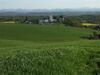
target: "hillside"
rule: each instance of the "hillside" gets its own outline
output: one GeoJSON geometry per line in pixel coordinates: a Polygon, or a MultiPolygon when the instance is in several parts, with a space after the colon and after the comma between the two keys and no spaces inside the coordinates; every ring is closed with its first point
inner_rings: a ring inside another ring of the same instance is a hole
{"type": "Polygon", "coordinates": [[[0,24],[0,74],[3,75],[97,75],[95,74],[99,75],[100,73],[100,59],[100,40],[93,40],[83,39],[82,37],[90,35],[95,30],[83,28],[66,27],[62,25],[42,25],[44,26],[37,25],[19,24],[0,24]]]}

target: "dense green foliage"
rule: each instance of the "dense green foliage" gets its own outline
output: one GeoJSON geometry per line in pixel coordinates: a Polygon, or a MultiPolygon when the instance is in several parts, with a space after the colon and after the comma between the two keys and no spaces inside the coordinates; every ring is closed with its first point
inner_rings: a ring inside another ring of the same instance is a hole
{"type": "Polygon", "coordinates": [[[0,24],[0,74],[3,75],[97,75],[95,74],[99,75],[100,73],[99,63],[100,61],[100,40],[90,40],[81,38],[81,37],[91,35],[94,30],[82,28],[79,28],[65,27],[62,25],[51,25],[45,26],[22,24],[0,24]]]}
{"type": "Polygon", "coordinates": [[[66,17],[64,21],[64,24],[67,26],[77,27],[81,26],[81,20],[75,17],[66,17]]]}
{"type": "MultiPolygon", "coordinates": [[[[69,15],[71,16],[65,15],[55,15],[51,16],[53,17],[53,19],[57,20],[54,22],[53,23],[63,23],[67,26],[75,26],[73,27],[81,26],[82,23],[91,23],[99,25],[100,23],[100,15],[90,14],[92,15],[79,15],[73,16],[69,15]]],[[[31,16],[33,15],[29,16],[31,15],[24,16],[20,15],[21,16],[15,15],[17,16],[0,16],[0,23],[5,22],[10,22],[8,21],[12,22],[26,24],[42,24],[40,21],[41,20],[47,20],[51,17],[48,17],[51,15],[47,14],[49,15],[41,16],[31,16]]],[[[47,22],[47,23],[51,23],[50,24],[53,22],[47,22]]],[[[46,22],[44,22],[42,23],[45,24],[46,22]]]]}
{"type": "Polygon", "coordinates": [[[79,17],[83,23],[84,22],[93,23],[100,24],[100,15],[83,15],[79,17]]]}

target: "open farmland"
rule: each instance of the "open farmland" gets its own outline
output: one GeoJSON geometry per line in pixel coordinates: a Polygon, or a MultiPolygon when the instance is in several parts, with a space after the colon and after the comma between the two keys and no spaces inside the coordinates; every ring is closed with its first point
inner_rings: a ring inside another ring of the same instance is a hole
{"type": "Polygon", "coordinates": [[[0,24],[0,74],[3,75],[100,75],[100,40],[92,40],[84,39],[81,37],[88,36],[95,30],[83,28],[67,27],[61,24],[57,25],[38,25],[20,24],[0,24]]]}

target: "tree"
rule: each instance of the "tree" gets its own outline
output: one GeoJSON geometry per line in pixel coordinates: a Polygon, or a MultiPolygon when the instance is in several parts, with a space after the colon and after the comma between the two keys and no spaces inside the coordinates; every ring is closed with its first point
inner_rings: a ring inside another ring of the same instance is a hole
{"type": "Polygon", "coordinates": [[[81,26],[81,21],[76,18],[72,17],[67,17],[69,18],[65,18],[64,23],[66,26],[71,26],[76,27],[77,26],[81,26]]]}

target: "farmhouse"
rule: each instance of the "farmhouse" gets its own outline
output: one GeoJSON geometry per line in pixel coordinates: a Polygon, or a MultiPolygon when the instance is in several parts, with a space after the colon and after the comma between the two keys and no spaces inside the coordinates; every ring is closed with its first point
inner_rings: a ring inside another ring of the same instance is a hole
{"type": "Polygon", "coordinates": [[[40,18],[39,23],[49,23],[49,19],[41,19],[40,18]]]}
{"type": "Polygon", "coordinates": [[[55,18],[51,15],[50,14],[49,18],[41,19],[39,21],[40,25],[42,23],[53,23],[60,22],[64,21],[64,17],[55,18]]]}

